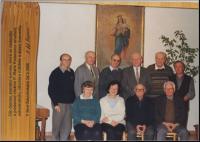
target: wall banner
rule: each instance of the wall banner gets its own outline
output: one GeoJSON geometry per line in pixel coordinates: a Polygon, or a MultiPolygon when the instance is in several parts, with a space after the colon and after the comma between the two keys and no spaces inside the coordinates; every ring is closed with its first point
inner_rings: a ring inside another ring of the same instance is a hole
{"type": "Polygon", "coordinates": [[[39,18],[40,13],[39,4],[35,2],[4,2],[1,23],[1,62],[0,66],[1,72],[0,80],[1,78],[0,103],[0,140],[35,140],[35,119],[36,97],[36,83],[37,61],[37,55],[39,35],[39,18]]]}

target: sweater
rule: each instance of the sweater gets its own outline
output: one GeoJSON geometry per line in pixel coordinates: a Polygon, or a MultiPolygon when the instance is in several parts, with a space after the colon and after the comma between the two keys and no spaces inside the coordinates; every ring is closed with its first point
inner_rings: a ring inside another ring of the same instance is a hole
{"type": "Polygon", "coordinates": [[[150,75],[152,83],[152,88],[151,86],[150,94],[147,95],[155,96],[159,96],[164,95],[163,86],[164,82],[168,81],[170,76],[174,75],[173,74],[173,71],[171,67],[167,65],[163,65],[165,66],[165,69],[157,70],[155,70],[155,64],[151,64],[153,65],[148,66],[147,71],[148,69],[148,72],[150,75]]]}
{"type": "Polygon", "coordinates": [[[54,106],[58,105],[58,103],[69,103],[69,104],[73,103],[73,102],[75,98],[74,86],[74,82],[75,76],[74,77],[74,72],[71,68],[69,71],[67,70],[64,72],[61,71],[60,67],[58,67],[54,70],[53,70],[49,78],[49,80],[48,93],[54,106]]]}
{"type": "Polygon", "coordinates": [[[125,119],[124,121],[125,115],[125,106],[124,99],[122,97],[118,96],[117,95],[115,99],[116,103],[115,106],[111,107],[113,106],[109,104],[109,98],[110,97],[106,96],[101,99],[100,98],[101,114],[101,121],[104,117],[108,117],[109,121],[108,124],[111,124],[112,120],[116,121],[122,124],[125,124],[125,119]]]}
{"type": "Polygon", "coordinates": [[[122,70],[119,68],[118,70],[114,70],[112,71],[111,72],[110,67],[107,67],[103,69],[100,74],[99,79],[99,97],[101,98],[105,96],[106,96],[107,92],[107,90],[106,92],[108,86],[111,81],[116,80],[120,82],[121,82],[122,74],[122,70]]]}
{"type": "Polygon", "coordinates": [[[83,120],[92,120],[96,123],[99,123],[100,116],[101,114],[101,110],[99,102],[96,98],[88,99],[81,99],[79,95],[75,100],[72,106],[72,114],[73,122],[74,126],[82,122],[80,121],[83,120]]]}

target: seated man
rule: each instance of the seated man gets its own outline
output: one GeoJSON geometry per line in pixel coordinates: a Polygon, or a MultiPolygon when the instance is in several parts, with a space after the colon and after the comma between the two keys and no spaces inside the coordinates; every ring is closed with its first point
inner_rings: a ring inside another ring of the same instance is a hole
{"type": "Polygon", "coordinates": [[[167,133],[170,132],[176,132],[177,134],[180,138],[180,140],[187,140],[188,138],[188,133],[185,127],[184,126],[184,117],[186,112],[184,108],[184,104],[182,100],[178,97],[174,95],[175,89],[175,85],[172,81],[168,81],[164,83],[164,89],[165,95],[158,98],[157,102],[156,103],[156,109],[155,107],[156,112],[154,113],[156,113],[157,131],[157,140],[166,140],[165,138],[167,133]]]}
{"type": "Polygon", "coordinates": [[[152,106],[149,100],[145,95],[146,89],[144,85],[142,84],[137,84],[134,90],[135,91],[135,95],[129,97],[126,101],[126,115],[128,134],[128,140],[137,140],[136,136],[137,134],[138,133],[144,135],[144,139],[147,140],[153,140],[154,129],[153,128],[153,111],[152,106]]]}
{"type": "Polygon", "coordinates": [[[102,140],[102,135],[101,126],[99,123],[101,112],[101,110],[99,102],[96,98],[93,97],[94,84],[90,81],[85,81],[81,86],[82,90],[82,94],[78,97],[76,99],[72,107],[72,115],[75,132],[75,137],[76,135],[77,140],[102,140]]]}

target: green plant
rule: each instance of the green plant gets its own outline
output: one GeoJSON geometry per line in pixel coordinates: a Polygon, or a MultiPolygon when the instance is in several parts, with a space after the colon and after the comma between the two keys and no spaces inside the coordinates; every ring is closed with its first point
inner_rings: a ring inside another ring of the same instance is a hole
{"type": "Polygon", "coordinates": [[[197,75],[199,71],[199,66],[197,66],[193,65],[194,61],[198,54],[199,49],[197,48],[190,48],[187,42],[187,39],[183,31],[181,31],[178,30],[174,32],[174,36],[176,36],[172,39],[170,39],[170,38],[163,35],[161,36],[161,40],[163,44],[166,49],[167,56],[168,56],[167,60],[167,64],[170,65],[172,65],[175,61],[179,60],[184,62],[185,64],[185,73],[193,77],[197,75]]]}

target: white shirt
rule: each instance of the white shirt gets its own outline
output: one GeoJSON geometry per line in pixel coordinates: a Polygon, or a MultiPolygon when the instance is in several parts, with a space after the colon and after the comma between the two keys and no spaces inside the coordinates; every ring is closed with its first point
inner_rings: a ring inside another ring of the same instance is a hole
{"type": "Polygon", "coordinates": [[[116,99],[116,103],[112,108],[109,103],[110,98],[109,98],[107,94],[106,96],[100,99],[101,112],[101,116],[100,120],[102,123],[102,119],[105,117],[107,117],[109,121],[106,123],[111,124],[112,120],[113,120],[122,124],[125,124],[125,119],[124,121],[125,115],[125,103],[123,98],[118,95],[113,99],[116,99]]]}
{"type": "Polygon", "coordinates": [[[86,63],[85,63],[88,69],[91,70],[92,70],[91,67],[93,65],[90,65],[86,63]]]}
{"type": "Polygon", "coordinates": [[[115,68],[115,69],[111,66],[109,66],[109,67],[111,71],[116,70],[118,70],[118,68],[115,68]]]}
{"type": "Polygon", "coordinates": [[[136,77],[136,68],[138,68],[138,74],[140,78],[140,71],[141,67],[133,67],[135,74],[136,77]]]}
{"type": "Polygon", "coordinates": [[[165,68],[164,64],[162,67],[158,67],[155,63],[155,70],[161,69],[165,69],[165,68]]]}
{"type": "Polygon", "coordinates": [[[80,96],[80,99],[93,99],[93,98],[92,94],[90,97],[84,97],[84,95],[82,93],[80,96]]]}

